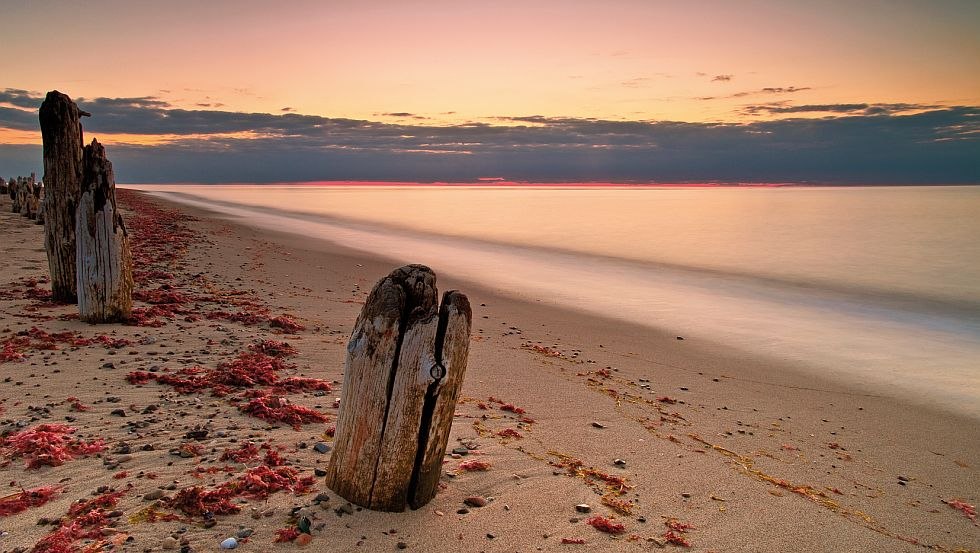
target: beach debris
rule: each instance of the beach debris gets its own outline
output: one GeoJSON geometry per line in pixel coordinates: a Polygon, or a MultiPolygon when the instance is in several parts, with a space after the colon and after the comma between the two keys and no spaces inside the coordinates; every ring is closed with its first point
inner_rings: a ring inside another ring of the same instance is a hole
{"type": "Polygon", "coordinates": [[[488,471],[492,466],[490,462],[477,459],[470,459],[460,463],[457,468],[461,471],[470,472],[475,472],[488,471]]]}
{"type": "Polygon", "coordinates": [[[580,513],[586,514],[590,513],[592,509],[590,505],[586,504],[582,503],[584,504],[579,504],[575,506],[575,510],[580,513]]]}
{"type": "Polygon", "coordinates": [[[124,491],[108,491],[88,500],[80,500],[70,506],[67,514],[60,522],[57,529],[37,542],[32,549],[32,553],[71,553],[80,550],[74,546],[74,542],[85,539],[95,541],[86,545],[85,551],[100,551],[108,544],[117,544],[113,540],[120,537],[125,540],[125,534],[105,531],[120,512],[109,510],[115,508],[124,491]],[[107,540],[107,534],[114,537],[107,540]]]}
{"type": "Polygon", "coordinates": [[[35,469],[45,465],[50,466],[59,466],[77,457],[95,454],[104,450],[104,442],[100,439],[88,442],[71,437],[77,430],[67,425],[53,424],[41,424],[29,429],[0,439],[0,454],[7,458],[6,463],[15,458],[26,458],[26,468],[35,469]]]}
{"type": "Polygon", "coordinates": [[[280,330],[285,333],[294,334],[299,332],[305,330],[305,327],[297,322],[291,317],[287,315],[282,315],[268,320],[270,327],[280,330]]]}
{"type": "Polygon", "coordinates": [[[264,354],[273,357],[281,358],[290,357],[298,355],[298,350],[287,342],[283,341],[269,340],[261,341],[248,347],[254,352],[264,354]]]}
{"type": "Polygon", "coordinates": [[[327,470],[326,486],[349,501],[374,510],[402,511],[409,506],[417,509],[430,501],[437,491],[469,348],[471,324],[471,309],[466,296],[456,291],[445,292],[440,306],[434,271],[422,265],[409,265],[395,270],[373,287],[355,323],[347,349],[340,409],[336,425],[334,447],[327,470]]]}
{"type": "Polygon", "coordinates": [[[625,525],[609,518],[597,515],[586,520],[586,523],[601,532],[612,534],[621,534],[626,532],[625,525]]]}
{"type": "Polygon", "coordinates": [[[978,525],[976,507],[959,499],[952,499],[945,502],[949,507],[961,511],[965,517],[972,521],[974,525],[978,525]]]}
{"type": "Polygon", "coordinates": [[[685,547],[691,547],[690,542],[682,535],[670,530],[669,530],[663,534],[662,537],[666,544],[671,544],[680,546],[685,547]]]}
{"type": "Polygon", "coordinates": [[[586,540],[583,538],[571,538],[565,537],[560,539],[560,543],[565,545],[572,544],[585,544],[586,540]]]}
{"type": "Polygon", "coordinates": [[[276,531],[276,536],[275,543],[281,543],[291,542],[300,536],[300,531],[296,527],[292,526],[291,527],[281,528],[276,531]]]}
{"type": "Polygon", "coordinates": [[[0,517],[4,517],[19,513],[31,508],[42,506],[53,498],[57,497],[61,490],[61,488],[54,486],[41,486],[33,489],[26,489],[0,498],[0,517]]]}
{"type": "Polygon", "coordinates": [[[270,422],[282,422],[291,426],[298,431],[302,425],[308,423],[326,422],[330,420],[324,415],[310,408],[291,404],[287,398],[276,396],[260,396],[250,400],[247,404],[239,406],[240,411],[270,422]]]}

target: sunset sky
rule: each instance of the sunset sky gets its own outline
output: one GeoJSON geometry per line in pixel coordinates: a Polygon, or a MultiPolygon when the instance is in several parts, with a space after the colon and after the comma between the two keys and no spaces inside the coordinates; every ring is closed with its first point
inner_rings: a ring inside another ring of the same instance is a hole
{"type": "Polygon", "coordinates": [[[311,2],[72,2],[5,0],[0,26],[0,173],[24,172],[40,165],[36,109],[46,91],[58,88],[94,115],[83,122],[87,135],[108,144],[121,181],[244,181],[353,179],[462,180],[491,176],[525,180],[745,180],[979,182],[980,1],[765,1],[311,2]]]}

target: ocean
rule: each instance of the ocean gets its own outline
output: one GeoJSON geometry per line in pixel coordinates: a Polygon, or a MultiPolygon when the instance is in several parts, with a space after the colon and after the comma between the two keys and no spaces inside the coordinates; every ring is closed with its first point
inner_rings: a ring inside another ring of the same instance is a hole
{"type": "Polygon", "coordinates": [[[690,338],[701,338],[781,360],[860,387],[980,418],[980,187],[640,187],[618,186],[367,186],[350,183],[323,185],[130,185],[172,200],[215,210],[247,224],[322,239],[400,262],[425,263],[440,273],[474,282],[501,293],[636,323],[690,338]]]}

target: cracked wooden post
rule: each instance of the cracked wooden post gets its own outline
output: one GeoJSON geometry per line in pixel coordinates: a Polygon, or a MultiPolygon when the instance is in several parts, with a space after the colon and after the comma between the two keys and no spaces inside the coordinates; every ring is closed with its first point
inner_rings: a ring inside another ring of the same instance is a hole
{"type": "Polygon", "coordinates": [[[116,206],[114,174],[111,162],[107,159],[104,147],[94,139],[91,144],[84,149],[81,194],[75,216],[75,226],[77,269],[77,295],[79,311],[81,320],[92,323],[118,322],[129,318],[131,313],[133,284],[131,255],[126,228],[116,206]]]}
{"type": "Polygon", "coordinates": [[[89,114],[80,110],[68,96],[57,91],[50,91],[39,109],[39,117],[43,143],[44,181],[46,188],[45,215],[45,245],[51,278],[52,300],[71,304],[76,301],[76,272],[75,215],[79,196],[82,171],[82,128],[79,117],[89,114]]]}
{"type": "Polygon", "coordinates": [[[436,493],[453,417],[466,366],[471,324],[471,310],[467,297],[456,290],[444,293],[441,305],[437,304],[436,275],[423,265],[408,265],[394,271],[375,285],[356,321],[347,349],[343,389],[335,436],[334,448],[328,467],[326,481],[328,487],[351,502],[373,510],[402,511],[408,506],[418,508],[426,504],[436,493]]]}

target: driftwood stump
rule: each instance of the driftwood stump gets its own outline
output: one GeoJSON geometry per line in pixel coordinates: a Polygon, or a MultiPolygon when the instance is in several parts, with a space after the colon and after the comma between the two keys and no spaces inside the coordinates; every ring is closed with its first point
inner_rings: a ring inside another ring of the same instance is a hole
{"type": "Polygon", "coordinates": [[[437,304],[436,275],[423,265],[409,265],[396,270],[375,285],[357,319],[347,349],[343,390],[336,428],[334,450],[330,459],[326,480],[327,486],[349,501],[373,510],[402,511],[408,506],[419,508],[428,502],[436,493],[457,399],[466,367],[471,323],[471,311],[467,296],[457,291],[445,292],[441,306],[437,304]]]}
{"type": "Polygon", "coordinates": [[[115,322],[127,319],[131,315],[133,283],[131,255],[126,228],[116,206],[114,174],[111,162],[106,157],[105,148],[96,140],[84,148],[81,194],[75,216],[75,228],[77,269],[77,298],[81,320],[93,323],[115,322]]]}
{"type": "Polygon", "coordinates": [[[39,117],[43,143],[44,181],[46,187],[45,216],[45,244],[51,276],[52,300],[71,304],[76,301],[76,273],[75,214],[79,197],[82,172],[82,128],[79,117],[88,114],[80,110],[68,96],[56,91],[50,91],[39,109],[39,117]]]}

